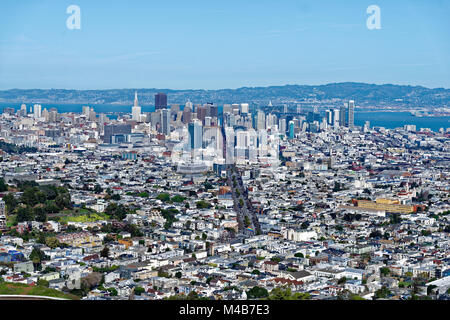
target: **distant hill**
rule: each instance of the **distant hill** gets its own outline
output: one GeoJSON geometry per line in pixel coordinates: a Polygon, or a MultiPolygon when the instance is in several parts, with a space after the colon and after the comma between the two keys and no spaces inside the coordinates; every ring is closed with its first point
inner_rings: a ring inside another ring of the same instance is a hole
{"type": "Polygon", "coordinates": [[[308,85],[293,85],[262,87],[244,87],[236,89],[202,90],[141,89],[81,90],[47,89],[30,89],[26,90],[16,89],[0,91],[0,103],[45,103],[68,104],[111,104],[132,105],[134,98],[134,92],[138,90],[140,105],[154,105],[154,95],[159,92],[164,92],[168,94],[168,104],[183,104],[189,100],[195,103],[213,102],[218,104],[229,103],[240,103],[247,102],[259,105],[267,105],[271,100],[274,105],[289,104],[317,104],[340,105],[343,100],[355,100],[356,104],[361,106],[426,107],[450,107],[450,89],[439,88],[431,89],[419,86],[408,86],[387,84],[383,85],[347,82],[314,86],[308,85]]]}

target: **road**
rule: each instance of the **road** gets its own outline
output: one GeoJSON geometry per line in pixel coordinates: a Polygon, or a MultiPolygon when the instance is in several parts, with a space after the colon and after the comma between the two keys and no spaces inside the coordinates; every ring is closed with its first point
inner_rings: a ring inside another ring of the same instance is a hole
{"type": "Polygon", "coordinates": [[[250,236],[261,233],[261,230],[256,211],[253,207],[250,200],[248,198],[248,190],[244,187],[241,175],[238,169],[235,164],[227,165],[227,176],[228,184],[232,190],[232,194],[234,205],[234,209],[237,214],[238,229],[238,233],[241,235],[250,236]]]}

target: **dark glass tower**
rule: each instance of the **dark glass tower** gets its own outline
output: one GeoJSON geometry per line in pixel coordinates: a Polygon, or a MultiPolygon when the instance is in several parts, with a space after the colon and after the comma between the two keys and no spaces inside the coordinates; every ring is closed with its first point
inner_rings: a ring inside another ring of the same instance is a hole
{"type": "Polygon", "coordinates": [[[157,110],[162,109],[166,109],[167,107],[167,95],[163,93],[159,93],[155,95],[155,109],[157,110]]]}

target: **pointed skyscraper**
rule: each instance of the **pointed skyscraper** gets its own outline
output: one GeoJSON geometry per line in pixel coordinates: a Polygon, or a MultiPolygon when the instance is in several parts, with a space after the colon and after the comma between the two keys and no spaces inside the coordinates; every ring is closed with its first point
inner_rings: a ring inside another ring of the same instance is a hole
{"type": "Polygon", "coordinates": [[[135,94],[134,105],[132,108],[132,120],[139,122],[140,122],[141,114],[141,108],[138,104],[137,91],[135,91],[135,94]]]}
{"type": "Polygon", "coordinates": [[[135,91],[135,93],[134,106],[137,107],[139,106],[138,103],[137,91],[135,91]]]}

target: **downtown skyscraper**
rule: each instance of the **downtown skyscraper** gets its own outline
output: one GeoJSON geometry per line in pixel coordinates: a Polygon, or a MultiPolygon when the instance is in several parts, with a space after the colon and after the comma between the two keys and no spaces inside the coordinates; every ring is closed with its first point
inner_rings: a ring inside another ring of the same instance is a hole
{"type": "Polygon", "coordinates": [[[167,95],[164,93],[159,93],[155,95],[155,110],[164,109],[168,108],[167,107],[167,95]]]}

